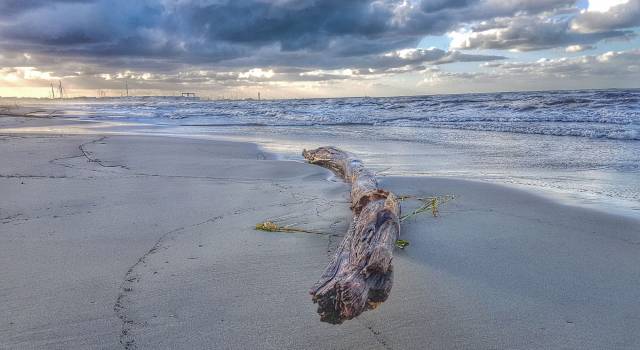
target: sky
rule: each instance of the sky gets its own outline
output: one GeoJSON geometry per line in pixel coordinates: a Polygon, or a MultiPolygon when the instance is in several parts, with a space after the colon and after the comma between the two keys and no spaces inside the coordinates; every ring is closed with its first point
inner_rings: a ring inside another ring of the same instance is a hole
{"type": "Polygon", "coordinates": [[[264,98],[419,95],[425,94],[593,88],[640,88],[640,0],[155,0],[0,0],[0,96],[51,97],[51,85],[63,85],[66,96],[122,96],[126,84],[131,95],[174,95],[180,92],[197,92],[201,97],[222,98],[256,97],[259,91],[264,98]]]}

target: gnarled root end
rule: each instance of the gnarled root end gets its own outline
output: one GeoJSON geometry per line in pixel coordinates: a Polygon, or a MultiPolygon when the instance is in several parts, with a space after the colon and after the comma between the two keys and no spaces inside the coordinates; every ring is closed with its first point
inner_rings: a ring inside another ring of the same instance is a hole
{"type": "Polygon", "coordinates": [[[365,278],[361,275],[353,275],[351,279],[343,280],[325,286],[316,291],[312,290],[313,301],[318,304],[317,312],[320,314],[321,321],[333,324],[340,324],[347,320],[353,319],[366,310],[374,309],[388,298],[392,285],[393,274],[391,270],[384,274],[372,274],[365,278]]]}

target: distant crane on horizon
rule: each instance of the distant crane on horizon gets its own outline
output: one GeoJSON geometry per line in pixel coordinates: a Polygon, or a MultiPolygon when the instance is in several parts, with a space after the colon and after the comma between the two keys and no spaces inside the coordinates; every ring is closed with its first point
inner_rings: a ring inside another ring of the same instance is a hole
{"type": "Polygon", "coordinates": [[[63,99],[64,97],[64,91],[63,86],[61,80],[59,82],[59,88],[58,86],[59,92],[59,99],[63,99]]]}

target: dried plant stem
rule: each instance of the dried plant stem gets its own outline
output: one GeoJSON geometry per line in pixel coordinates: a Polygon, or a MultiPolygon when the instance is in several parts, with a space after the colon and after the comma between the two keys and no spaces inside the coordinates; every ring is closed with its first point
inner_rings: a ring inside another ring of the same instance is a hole
{"type": "Polygon", "coordinates": [[[271,221],[266,221],[261,223],[256,224],[255,229],[257,230],[269,232],[285,232],[289,233],[293,232],[304,233],[318,234],[322,235],[327,233],[316,231],[301,228],[289,226],[282,226],[275,223],[271,221]]]}
{"type": "Polygon", "coordinates": [[[424,212],[430,211],[433,217],[437,217],[439,213],[439,206],[455,198],[451,195],[428,197],[420,197],[409,195],[404,195],[399,197],[401,201],[409,199],[414,199],[419,201],[424,204],[410,213],[401,216],[399,221],[404,221],[424,212]]]}

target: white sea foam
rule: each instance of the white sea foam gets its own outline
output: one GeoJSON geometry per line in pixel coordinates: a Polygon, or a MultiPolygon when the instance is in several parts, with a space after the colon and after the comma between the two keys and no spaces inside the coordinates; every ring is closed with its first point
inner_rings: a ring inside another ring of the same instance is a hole
{"type": "Polygon", "coordinates": [[[103,102],[78,103],[74,105],[81,115],[99,119],[122,119],[148,122],[154,124],[163,124],[193,126],[213,125],[224,126],[235,125],[262,126],[306,126],[315,125],[338,126],[362,125],[422,128],[443,128],[492,131],[498,132],[615,139],[620,140],[640,140],[640,90],[604,90],[596,91],[530,92],[489,94],[448,95],[413,97],[360,98],[260,101],[197,101],[174,98],[134,98],[127,100],[107,100],[103,102]]]}

